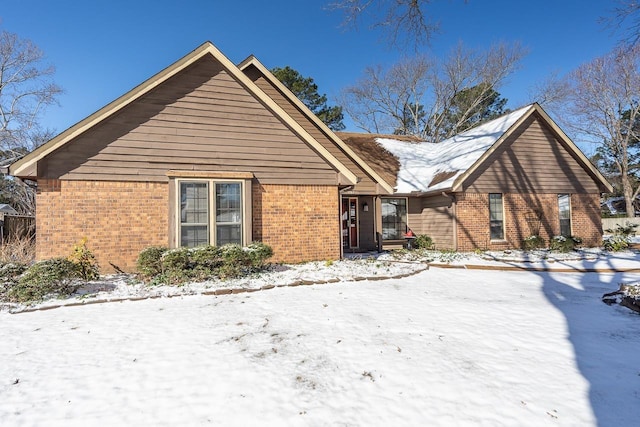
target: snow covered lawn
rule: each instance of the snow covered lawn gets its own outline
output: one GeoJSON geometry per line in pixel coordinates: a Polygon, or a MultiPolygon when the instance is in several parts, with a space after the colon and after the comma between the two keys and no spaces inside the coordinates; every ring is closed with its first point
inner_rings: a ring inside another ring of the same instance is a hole
{"type": "Polygon", "coordinates": [[[635,425],[640,418],[640,316],[626,309],[601,303],[602,294],[618,289],[618,283],[640,281],[640,273],[586,273],[508,272],[432,268],[409,278],[377,281],[344,282],[220,296],[189,295],[175,298],[100,304],[18,314],[0,313],[0,425],[84,426],[89,425],[437,425],[538,426],[635,425]]]}

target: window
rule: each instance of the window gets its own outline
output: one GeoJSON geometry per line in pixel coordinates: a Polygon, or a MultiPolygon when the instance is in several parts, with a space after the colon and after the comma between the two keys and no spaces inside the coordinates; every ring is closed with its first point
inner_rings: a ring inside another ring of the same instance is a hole
{"type": "Polygon", "coordinates": [[[560,235],[565,236],[571,236],[571,224],[570,201],[570,194],[559,194],[558,197],[559,222],[560,224],[560,235]]]}
{"type": "Polygon", "coordinates": [[[504,224],[503,203],[502,194],[498,193],[490,193],[489,196],[490,227],[490,240],[504,240],[504,224]]]}
{"type": "Polygon", "coordinates": [[[242,182],[218,182],[206,180],[199,181],[179,181],[180,212],[179,235],[180,246],[193,247],[208,244],[219,246],[229,243],[242,244],[242,182]],[[211,214],[215,211],[215,216],[211,214]]]}
{"type": "Polygon", "coordinates": [[[407,198],[382,198],[381,202],[382,218],[382,236],[383,240],[395,240],[402,239],[407,230],[407,198]]]}

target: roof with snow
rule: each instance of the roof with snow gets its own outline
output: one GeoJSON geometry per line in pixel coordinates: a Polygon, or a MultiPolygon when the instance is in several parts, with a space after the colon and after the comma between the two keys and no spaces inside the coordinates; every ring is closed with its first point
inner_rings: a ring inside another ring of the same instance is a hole
{"type": "MultiPolygon", "coordinates": [[[[343,133],[339,134],[353,149],[365,153],[361,156],[375,166],[386,165],[386,174],[391,177],[388,182],[395,182],[395,192],[399,194],[442,192],[451,190],[484,160],[493,147],[497,147],[509,135],[531,114],[537,110],[547,121],[552,122],[538,104],[531,104],[504,115],[498,118],[437,143],[432,143],[418,140],[414,137],[403,137],[395,135],[380,135],[343,133]]],[[[584,156],[574,144],[569,145],[584,158],[585,166],[592,170],[593,174],[606,181],[584,156]]],[[[570,141],[563,133],[563,139],[570,141]]]]}

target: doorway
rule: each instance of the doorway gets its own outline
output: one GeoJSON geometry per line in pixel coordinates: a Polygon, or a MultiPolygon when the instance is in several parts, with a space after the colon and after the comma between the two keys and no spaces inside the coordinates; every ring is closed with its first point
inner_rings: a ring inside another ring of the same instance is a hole
{"type": "Polygon", "coordinates": [[[343,198],[342,201],[341,213],[342,233],[342,244],[344,249],[354,249],[359,247],[358,224],[358,198],[343,198]]]}

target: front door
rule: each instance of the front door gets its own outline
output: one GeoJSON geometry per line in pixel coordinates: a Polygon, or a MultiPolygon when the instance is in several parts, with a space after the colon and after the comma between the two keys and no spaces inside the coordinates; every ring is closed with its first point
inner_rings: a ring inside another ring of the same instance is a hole
{"type": "Polygon", "coordinates": [[[342,229],[342,236],[343,248],[347,249],[356,248],[359,246],[358,237],[358,198],[343,198],[342,201],[341,217],[342,229]]]}

